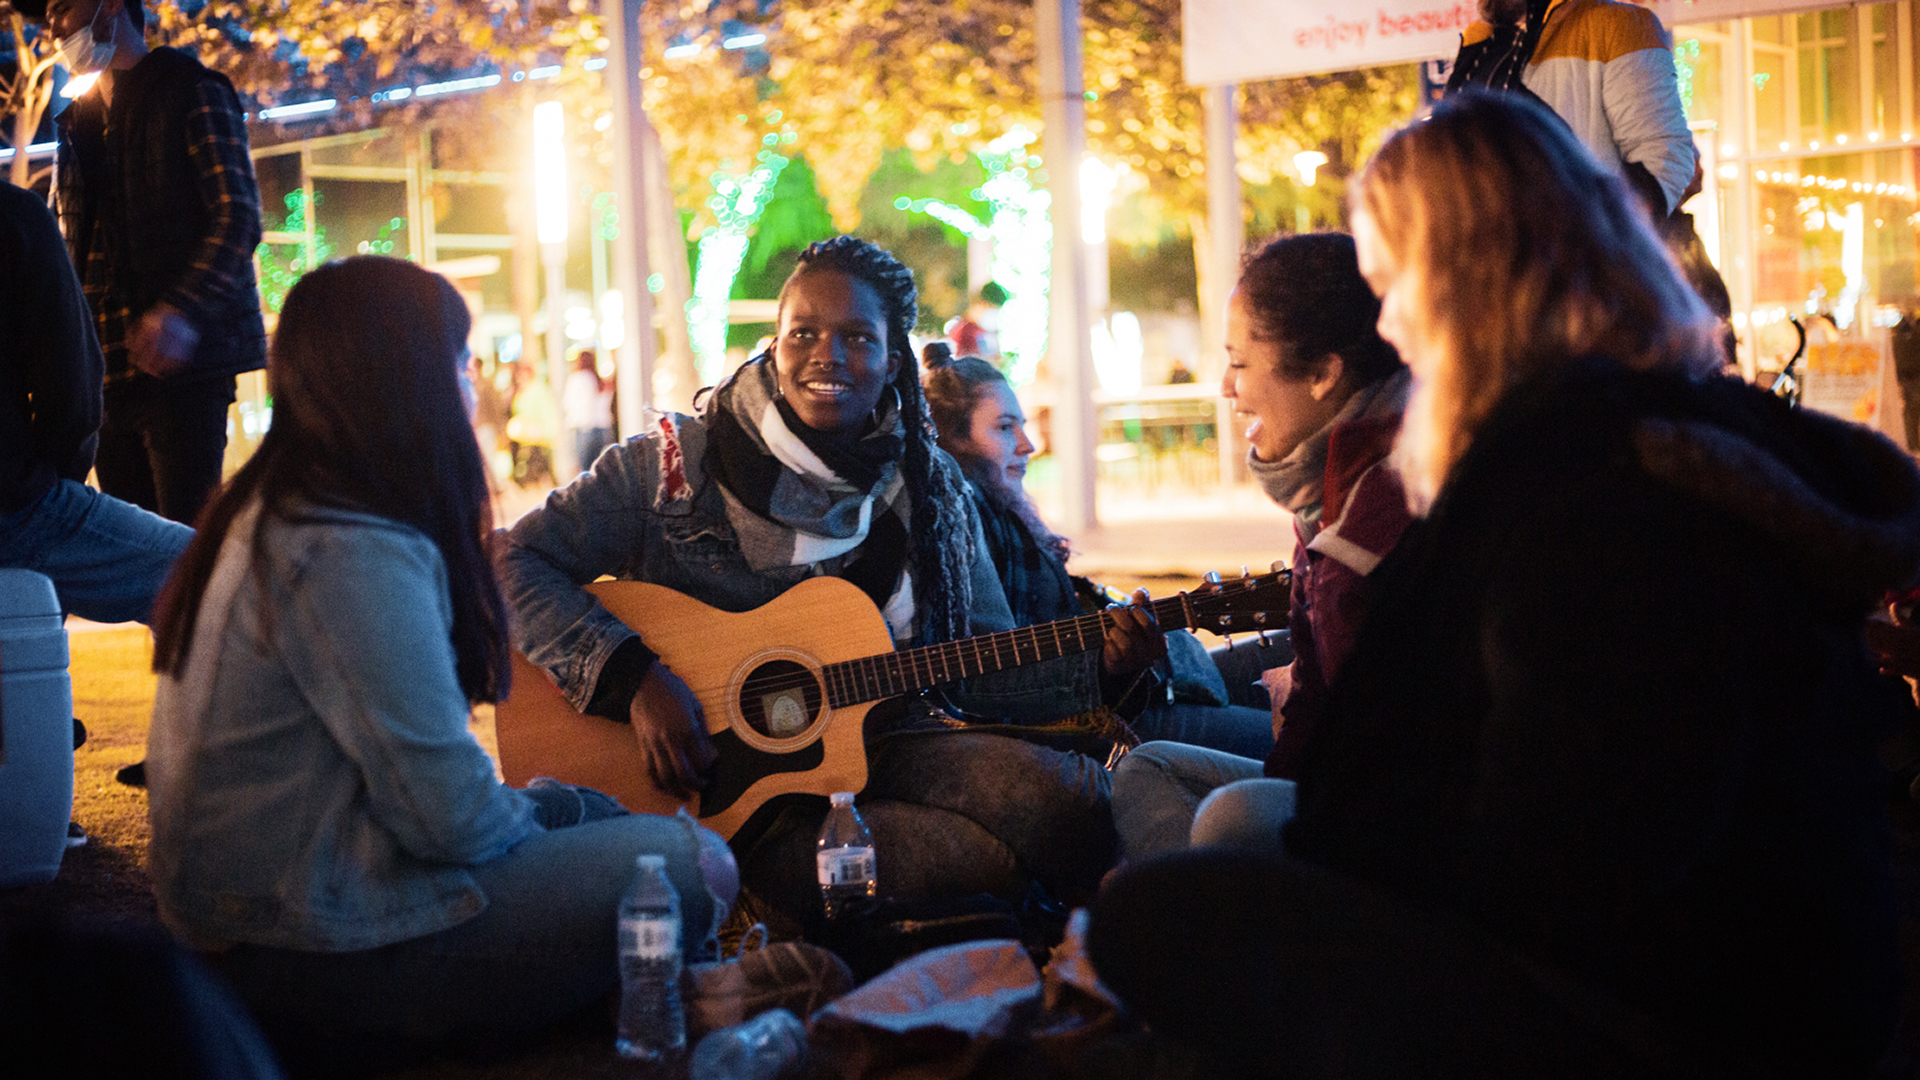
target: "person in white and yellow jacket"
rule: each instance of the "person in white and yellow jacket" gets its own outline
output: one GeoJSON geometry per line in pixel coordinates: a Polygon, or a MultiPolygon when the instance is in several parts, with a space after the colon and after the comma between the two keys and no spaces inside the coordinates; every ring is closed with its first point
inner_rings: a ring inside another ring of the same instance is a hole
{"type": "Polygon", "coordinates": [[[1602,163],[1618,168],[1650,204],[1657,190],[1656,217],[1676,211],[1695,168],[1696,153],[1678,90],[1670,36],[1652,11],[1615,0],[1479,0],[1480,19],[1465,29],[1447,94],[1472,86],[1528,94],[1548,106],[1602,163]]]}

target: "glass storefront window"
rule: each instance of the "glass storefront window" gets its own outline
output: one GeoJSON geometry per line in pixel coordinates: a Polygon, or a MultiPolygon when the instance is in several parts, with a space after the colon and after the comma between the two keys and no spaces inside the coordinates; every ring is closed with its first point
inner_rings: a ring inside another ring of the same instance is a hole
{"type": "Polygon", "coordinates": [[[1898,67],[1897,16],[1896,4],[1878,4],[1871,7],[1872,48],[1871,114],[1866,122],[1870,133],[1898,133],[1900,114],[1898,67]]]}
{"type": "Polygon", "coordinates": [[[1797,141],[1798,130],[1789,130],[1789,101],[1793,87],[1793,70],[1789,63],[1786,17],[1771,16],[1749,20],[1752,60],[1751,93],[1756,145],[1767,147],[1779,143],[1797,141]]]}
{"type": "Polygon", "coordinates": [[[1799,113],[1802,139],[1824,141],[1843,134],[1855,134],[1859,128],[1859,66],[1854,37],[1854,16],[1851,8],[1824,10],[1795,17],[1798,36],[1799,113]]]}
{"type": "Polygon", "coordinates": [[[1676,57],[1682,79],[1681,90],[1689,122],[1717,119],[1724,112],[1722,83],[1724,46],[1720,41],[1693,37],[1683,39],[1676,37],[1676,57]]]}
{"type": "Polygon", "coordinates": [[[1707,186],[1718,216],[1719,263],[1732,295],[1746,364],[1767,368],[1792,351],[1787,317],[1827,312],[1848,338],[1873,338],[1872,320],[1920,293],[1920,183],[1920,134],[1914,114],[1920,107],[1920,0],[1898,1],[1749,18],[1724,25],[1673,26],[1679,77],[1686,86],[1688,118],[1696,129],[1718,128],[1713,140],[1715,182],[1707,186]]]}

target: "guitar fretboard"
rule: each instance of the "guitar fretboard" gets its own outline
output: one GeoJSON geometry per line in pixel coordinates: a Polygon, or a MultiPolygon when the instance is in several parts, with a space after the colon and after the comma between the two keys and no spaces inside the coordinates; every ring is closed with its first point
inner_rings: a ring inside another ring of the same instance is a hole
{"type": "MultiPolygon", "coordinates": [[[[913,692],[961,679],[1101,648],[1109,616],[1102,611],[1074,618],[828,665],[822,670],[830,706],[835,709],[913,692]]],[[[1189,627],[1185,597],[1175,597],[1149,603],[1163,631],[1189,627]]]]}

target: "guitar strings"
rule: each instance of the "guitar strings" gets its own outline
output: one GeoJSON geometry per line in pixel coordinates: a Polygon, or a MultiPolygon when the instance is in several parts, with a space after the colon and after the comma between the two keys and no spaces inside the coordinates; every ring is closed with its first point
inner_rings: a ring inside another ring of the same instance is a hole
{"type": "MultiPolygon", "coordinates": [[[[751,676],[741,683],[741,694],[764,696],[813,686],[829,701],[835,670],[867,691],[876,680],[887,687],[904,675],[909,682],[918,682],[922,662],[928,674],[958,667],[961,673],[953,678],[966,678],[970,661],[985,673],[984,658],[1019,660],[1023,643],[1037,652],[1044,651],[1044,636],[1052,636],[1051,647],[1059,649],[1067,635],[1076,640],[1074,650],[1062,650],[1058,655],[1098,648],[1098,641],[1088,645],[1084,638],[1095,628],[1105,629],[1109,618],[1103,610],[1040,626],[1026,626],[897,653],[884,653],[825,665],[816,676],[813,671],[751,676]],[[866,674],[850,667],[864,662],[877,666],[866,674]]],[[[1183,614],[1183,597],[1152,601],[1153,614],[1163,620],[1183,614]]],[[[1216,602],[1239,590],[1235,583],[1217,587],[1206,600],[1216,602]]]]}
{"type": "MultiPolygon", "coordinates": [[[[836,671],[842,680],[852,680],[858,690],[871,690],[875,684],[889,687],[903,675],[910,682],[919,682],[922,666],[928,675],[958,667],[961,673],[954,678],[966,677],[969,660],[981,669],[974,674],[995,670],[980,663],[985,659],[1020,661],[1023,643],[1038,653],[1045,651],[1045,636],[1052,636],[1051,648],[1061,648],[1064,638],[1078,639],[1074,649],[1064,649],[1055,656],[1099,648],[1099,642],[1087,644],[1084,637],[1097,628],[1103,632],[1108,622],[1107,612],[1095,612],[1078,618],[1000,632],[889,654],[882,654],[824,665],[817,673],[812,669],[749,677],[740,684],[740,694],[755,697],[814,687],[826,703],[831,701],[836,671]],[[859,664],[872,664],[875,670],[863,672],[856,669],[859,664]]],[[[1151,603],[1157,617],[1168,618],[1181,613],[1181,598],[1173,597],[1151,603]]],[[[719,693],[721,686],[694,689],[698,695],[719,693]]]]}

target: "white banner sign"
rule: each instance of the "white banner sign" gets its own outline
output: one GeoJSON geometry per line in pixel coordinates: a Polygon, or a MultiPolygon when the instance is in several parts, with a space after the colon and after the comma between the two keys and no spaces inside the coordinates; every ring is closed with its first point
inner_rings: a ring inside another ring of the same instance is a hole
{"type": "Polygon", "coordinates": [[[1460,32],[1477,17],[1474,0],[1259,0],[1185,0],[1182,41],[1186,82],[1197,85],[1247,82],[1452,56],[1457,50],[1460,32]]]}
{"type": "MultiPolygon", "coordinates": [[[[1183,48],[1185,81],[1196,86],[1236,83],[1449,57],[1457,52],[1460,32],[1477,17],[1477,0],[1185,0],[1183,11],[1183,48]]],[[[1669,25],[1847,5],[1845,0],[1664,0],[1648,4],[1669,25]]]]}

